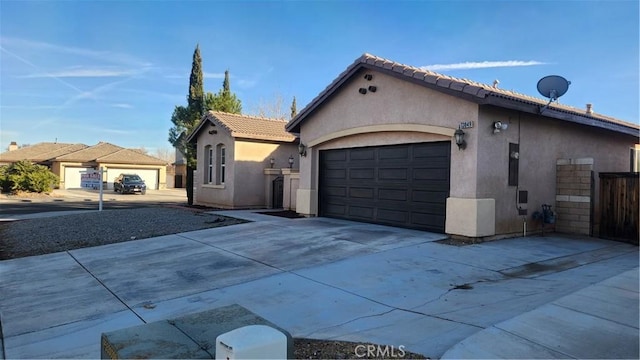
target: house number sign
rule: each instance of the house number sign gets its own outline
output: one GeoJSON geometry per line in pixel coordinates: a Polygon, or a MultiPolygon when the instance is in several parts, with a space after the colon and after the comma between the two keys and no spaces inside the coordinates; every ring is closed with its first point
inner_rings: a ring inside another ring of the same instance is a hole
{"type": "Polygon", "coordinates": [[[474,127],[474,123],[473,121],[469,121],[467,122],[461,122],[459,126],[459,129],[465,129],[472,128],[474,127]]]}

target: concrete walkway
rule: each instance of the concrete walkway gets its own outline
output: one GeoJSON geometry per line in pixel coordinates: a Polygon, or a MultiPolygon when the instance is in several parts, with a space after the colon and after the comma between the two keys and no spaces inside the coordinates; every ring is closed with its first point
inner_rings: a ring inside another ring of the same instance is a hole
{"type": "MultiPolygon", "coordinates": [[[[0,316],[6,358],[98,358],[100,333],[237,303],[288,330],[296,337],[354,340],[398,346],[433,357],[438,357],[467,338],[595,284],[627,272],[620,280],[625,283],[634,281],[633,274],[638,272],[638,247],[596,239],[563,238],[555,236],[512,239],[461,247],[436,243],[443,235],[325,218],[287,219],[241,211],[222,214],[255,220],[250,223],[0,262],[0,316]]],[[[618,307],[602,307],[600,318],[607,319],[621,315],[618,307]]],[[[637,350],[638,322],[624,328],[622,339],[634,335],[637,350]]],[[[638,309],[638,289],[630,291],[630,300],[638,309]]],[[[584,343],[600,334],[583,330],[584,343]]],[[[523,357],[549,357],[545,354],[530,353],[523,357]]],[[[588,306],[596,302],[583,301],[574,306],[588,306]]]]}

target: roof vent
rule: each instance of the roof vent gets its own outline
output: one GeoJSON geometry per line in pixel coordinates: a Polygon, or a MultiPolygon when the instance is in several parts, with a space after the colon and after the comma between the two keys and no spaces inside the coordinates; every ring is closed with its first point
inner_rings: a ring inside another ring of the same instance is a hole
{"type": "Polygon", "coordinates": [[[586,113],[590,115],[593,114],[593,105],[591,103],[587,103],[586,106],[586,113]]]}
{"type": "Polygon", "coordinates": [[[494,88],[498,88],[498,84],[501,82],[497,79],[496,78],[493,82],[493,86],[494,88]]]}

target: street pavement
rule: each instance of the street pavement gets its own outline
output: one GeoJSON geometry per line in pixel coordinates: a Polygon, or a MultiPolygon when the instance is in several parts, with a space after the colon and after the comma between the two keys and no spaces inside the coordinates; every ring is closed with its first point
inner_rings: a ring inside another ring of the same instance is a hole
{"type": "Polygon", "coordinates": [[[236,303],[289,331],[295,337],[349,340],[392,345],[432,357],[502,357],[547,358],[591,354],[606,358],[638,358],[638,247],[599,239],[555,236],[515,238],[460,247],[438,243],[445,235],[324,218],[288,219],[245,211],[222,211],[223,215],[245,218],[254,222],[243,224],[0,262],[0,318],[6,358],[99,358],[101,333],[189,314],[236,303]],[[500,340],[507,351],[488,345],[500,340]]]}

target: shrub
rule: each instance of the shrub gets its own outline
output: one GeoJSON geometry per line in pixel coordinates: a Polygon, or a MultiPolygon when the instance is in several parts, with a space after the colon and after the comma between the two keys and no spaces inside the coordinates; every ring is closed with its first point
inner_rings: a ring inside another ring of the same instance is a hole
{"type": "Polygon", "coordinates": [[[4,191],[10,191],[15,192],[19,191],[36,192],[40,193],[45,192],[51,192],[54,186],[59,180],[58,176],[52,173],[47,167],[31,163],[30,161],[22,160],[9,165],[0,167],[0,185],[4,191]]]}

